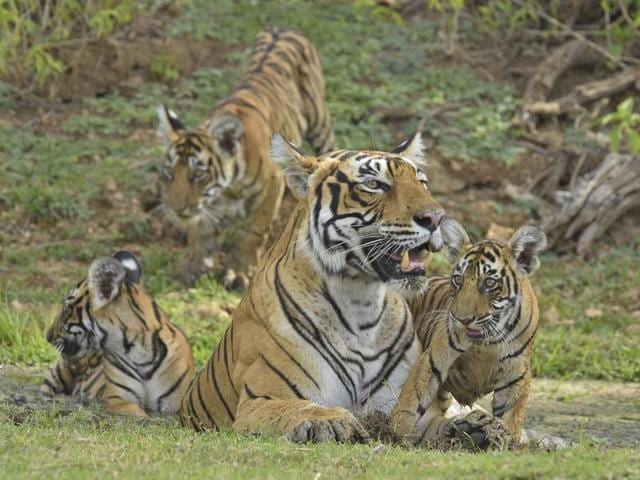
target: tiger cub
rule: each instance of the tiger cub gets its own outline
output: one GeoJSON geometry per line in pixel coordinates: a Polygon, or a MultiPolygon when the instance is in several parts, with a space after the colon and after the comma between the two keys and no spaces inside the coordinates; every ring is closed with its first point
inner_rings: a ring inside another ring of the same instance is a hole
{"type": "MultiPolygon", "coordinates": [[[[279,132],[299,144],[306,138],[318,154],[334,148],[334,136],[325,97],[322,68],[315,46],[303,36],[287,30],[267,29],[259,33],[249,64],[239,84],[228,97],[219,102],[203,125],[198,130],[188,130],[174,113],[163,106],[158,109],[159,133],[164,140],[167,158],[160,175],[160,189],[161,203],[155,211],[173,224],[179,223],[187,237],[188,253],[182,268],[182,276],[186,283],[192,283],[197,277],[213,268],[215,251],[225,251],[226,260],[220,269],[225,287],[244,290],[255,265],[264,252],[265,244],[280,210],[285,192],[285,182],[280,170],[269,158],[269,147],[272,132],[279,132]]],[[[286,195],[292,210],[296,201],[286,195]]]]}
{"type": "Polygon", "coordinates": [[[493,240],[484,240],[472,245],[465,231],[456,221],[446,219],[441,226],[444,243],[448,248],[451,261],[456,262],[450,277],[433,277],[426,293],[410,302],[417,334],[424,351],[413,368],[391,416],[391,428],[400,437],[413,443],[428,442],[462,433],[484,448],[501,437],[518,441],[522,439],[524,412],[531,381],[531,360],[539,315],[537,298],[528,277],[539,267],[538,255],[546,246],[546,235],[534,226],[522,226],[507,244],[493,240]],[[494,418],[482,411],[473,411],[469,415],[445,418],[444,413],[451,403],[451,395],[461,404],[470,406],[481,397],[493,392],[492,410],[494,418]]]}
{"type": "Polygon", "coordinates": [[[45,374],[45,378],[43,383],[40,388],[40,392],[48,395],[63,394],[76,396],[84,400],[91,400],[101,398],[106,384],[103,369],[103,361],[102,354],[98,352],[94,352],[78,358],[72,361],[62,356],[53,368],[49,369],[45,374]]]}
{"type": "Polygon", "coordinates": [[[297,442],[364,441],[369,436],[356,416],[371,411],[390,412],[420,350],[408,307],[400,291],[421,291],[427,283],[425,257],[443,244],[439,226],[444,214],[442,207],[431,195],[424,169],[423,145],[419,133],[392,152],[340,150],[317,156],[308,156],[278,135],[274,135],[272,158],[282,166],[290,186],[300,200],[284,231],[263,258],[245,296],[233,314],[232,322],[203,370],[197,374],[182,402],[181,423],[196,429],[232,428],[237,431],[282,436],[297,442]]]}
{"type": "Polygon", "coordinates": [[[90,266],[87,279],[80,282],[66,295],[61,313],[47,331],[47,340],[63,355],[58,364],[44,380],[53,393],[72,393],[83,392],[88,396],[103,400],[109,412],[146,418],[148,412],[174,413],[178,410],[181,398],[193,376],[194,362],[189,342],[183,332],[172,324],[153,299],[140,285],[141,267],[135,255],[121,250],[112,257],[97,258],[90,266]]]}

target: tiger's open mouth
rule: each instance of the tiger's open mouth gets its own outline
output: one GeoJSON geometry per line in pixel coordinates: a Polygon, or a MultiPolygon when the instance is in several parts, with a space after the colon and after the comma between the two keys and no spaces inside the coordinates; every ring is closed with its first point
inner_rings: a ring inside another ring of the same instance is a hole
{"type": "Polygon", "coordinates": [[[373,263],[375,268],[386,277],[390,279],[396,279],[414,276],[422,276],[426,274],[426,266],[430,258],[432,252],[437,252],[440,248],[436,248],[431,241],[428,241],[412,249],[404,250],[400,254],[384,255],[377,259],[373,263]]]}

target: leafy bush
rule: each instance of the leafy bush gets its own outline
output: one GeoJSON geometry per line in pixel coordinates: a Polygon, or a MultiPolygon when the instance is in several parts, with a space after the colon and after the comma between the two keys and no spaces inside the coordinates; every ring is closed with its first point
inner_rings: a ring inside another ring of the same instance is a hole
{"type": "Polygon", "coordinates": [[[29,87],[40,86],[53,75],[64,71],[66,66],[55,53],[59,47],[80,44],[88,40],[104,38],[112,34],[123,26],[129,24],[135,16],[150,6],[150,1],[120,0],[95,0],[91,1],[69,0],[2,0],[0,4],[0,31],[4,32],[0,38],[0,74],[19,85],[29,87]]]}

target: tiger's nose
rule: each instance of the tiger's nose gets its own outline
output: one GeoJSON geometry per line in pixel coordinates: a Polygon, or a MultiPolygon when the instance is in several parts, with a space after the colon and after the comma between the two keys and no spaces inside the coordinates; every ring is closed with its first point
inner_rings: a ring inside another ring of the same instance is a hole
{"type": "Polygon", "coordinates": [[[433,210],[432,209],[428,210],[424,210],[414,215],[414,220],[419,226],[424,228],[430,231],[433,231],[437,229],[445,215],[445,211],[442,209],[437,209],[433,210]]]}
{"type": "Polygon", "coordinates": [[[452,317],[457,321],[458,321],[464,325],[467,326],[473,321],[475,317],[472,315],[473,316],[463,317],[465,318],[458,317],[453,314],[452,313],[452,317]]]}

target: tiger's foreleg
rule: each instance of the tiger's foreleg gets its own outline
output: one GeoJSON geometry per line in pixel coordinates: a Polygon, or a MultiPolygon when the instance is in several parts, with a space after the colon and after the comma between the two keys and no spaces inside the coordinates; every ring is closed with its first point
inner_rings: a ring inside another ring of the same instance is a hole
{"type": "Polygon", "coordinates": [[[214,251],[215,247],[214,242],[214,233],[211,229],[206,227],[199,222],[197,222],[187,228],[187,255],[181,266],[181,276],[184,283],[188,285],[192,284],[202,275],[212,270],[214,266],[213,259],[214,251]]]}
{"type": "Polygon", "coordinates": [[[298,399],[285,400],[266,398],[248,399],[240,404],[233,427],[235,431],[281,436],[295,442],[318,442],[334,441],[342,443],[347,442],[359,442],[368,441],[369,437],[367,432],[351,412],[341,407],[327,408],[310,401],[298,399]]]}
{"type": "MultiPolygon", "coordinates": [[[[416,443],[436,429],[444,418],[444,411],[448,405],[448,401],[441,405],[438,396],[442,386],[446,380],[449,369],[460,353],[449,348],[446,328],[437,325],[430,344],[421,355],[410,371],[407,381],[402,389],[397,403],[393,409],[390,417],[391,429],[400,440],[412,443],[416,443]]],[[[446,396],[442,393],[440,395],[444,402],[446,396]]]]}
{"type": "Polygon", "coordinates": [[[75,384],[75,376],[71,365],[63,357],[58,360],[57,364],[46,372],[44,380],[39,389],[41,393],[49,395],[62,394],[72,394],[75,384]]]}
{"type": "Polygon", "coordinates": [[[105,407],[107,411],[114,414],[144,418],[148,417],[147,413],[136,403],[131,402],[116,396],[108,396],[105,400],[105,407]]]}
{"type": "Polygon", "coordinates": [[[319,387],[307,381],[304,377],[286,375],[280,367],[261,356],[244,372],[238,405],[232,427],[235,431],[281,436],[296,442],[323,442],[327,441],[346,442],[368,441],[369,437],[367,432],[351,412],[341,407],[327,408],[305,398],[306,392],[317,392],[319,387]]]}
{"type": "Polygon", "coordinates": [[[493,394],[492,408],[494,416],[502,419],[513,441],[519,442],[522,438],[525,409],[530,390],[531,380],[531,372],[527,365],[526,371],[522,373],[513,380],[502,387],[498,387],[493,394]]]}
{"type": "Polygon", "coordinates": [[[124,377],[118,372],[117,367],[110,364],[105,364],[105,372],[106,382],[103,399],[106,410],[115,414],[145,418],[148,416],[142,407],[143,389],[141,384],[133,378],[129,377],[124,377]],[[112,380],[117,378],[117,381],[112,380]]]}

